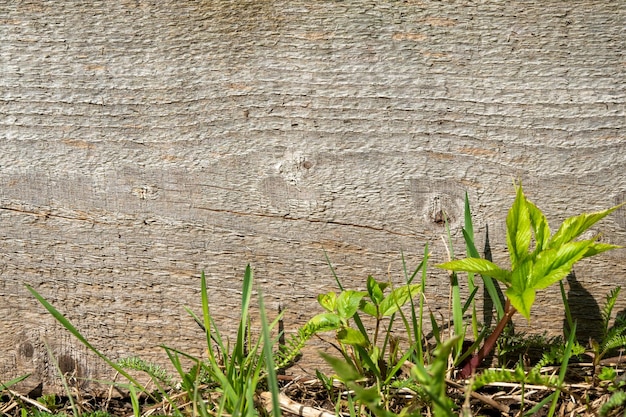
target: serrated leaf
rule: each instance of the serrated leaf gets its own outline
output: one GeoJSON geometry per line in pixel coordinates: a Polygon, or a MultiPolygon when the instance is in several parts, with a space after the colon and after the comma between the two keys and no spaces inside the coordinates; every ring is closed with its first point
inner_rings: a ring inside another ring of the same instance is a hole
{"type": "Polygon", "coordinates": [[[594,240],[586,240],[588,241],[573,242],[567,243],[555,249],[550,249],[540,252],[537,256],[533,265],[531,285],[536,289],[544,289],[564,278],[569,274],[574,264],[582,258],[594,240]]]}
{"type": "Polygon", "coordinates": [[[337,298],[336,307],[336,311],[341,319],[347,320],[352,317],[357,311],[359,307],[361,299],[366,295],[366,293],[357,291],[349,290],[341,292],[337,298]]]}
{"type": "Polygon", "coordinates": [[[524,289],[532,285],[533,259],[528,258],[521,263],[520,263],[516,269],[512,271],[511,276],[511,287],[520,289],[524,289]]]}
{"type": "Polygon", "coordinates": [[[536,253],[546,248],[550,238],[551,231],[547,219],[538,207],[528,200],[525,201],[528,209],[532,228],[535,235],[536,247],[535,251],[536,253]]]}
{"type": "Polygon", "coordinates": [[[571,241],[582,234],[597,222],[605,217],[625,204],[623,203],[606,210],[590,213],[584,213],[580,215],[571,217],[564,220],[557,232],[553,236],[549,243],[550,247],[554,248],[571,241]]]}
{"type": "Polygon", "coordinates": [[[620,249],[623,247],[622,246],[610,244],[599,243],[593,242],[595,243],[591,244],[583,256],[584,258],[593,256],[606,251],[616,249],[620,249]]]}
{"type": "Polygon", "coordinates": [[[322,313],[315,316],[308,321],[306,325],[307,331],[310,330],[314,333],[336,330],[340,328],[342,324],[340,317],[334,313],[322,313]]]}
{"type": "Polygon", "coordinates": [[[521,185],[517,187],[517,193],[516,198],[507,216],[506,222],[507,226],[507,243],[511,261],[512,270],[515,270],[517,266],[527,255],[531,240],[531,228],[530,215],[524,194],[521,185]]]}
{"type": "Polygon", "coordinates": [[[530,319],[530,310],[534,302],[535,298],[535,290],[531,288],[527,288],[520,291],[512,287],[511,287],[506,290],[506,295],[509,299],[513,307],[518,311],[528,320],[530,319]]]}
{"type": "Polygon", "coordinates": [[[450,270],[458,272],[460,271],[477,273],[486,276],[492,277],[506,284],[510,284],[511,272],[501,268],[492,262],[481,258],[466,258],[464,259],[451,261],[436,265],[438,268],[450,270]]]}
{"type": "Polygon", "coordinates": [[[598,379],[601,381],[612,381],[617,377],[617,373],[615,369],[611,367],[602,367],[601,371],[598,374],[598,379]]]}
{"type": "Polygon", "coordinates": [[[336,308],[336,302],[337,298],[336,293],[331,291],[325,294],[320,294],[317,296],[317,300],[320,305],[325,309],[330,312],[335,312],[336,308]]]}
{"type": "Polygon", "coordinates": [[[417,296],[420,291],[420,284],[408,284],[394,289],[380,304],[379,309],[379,313],[381,317],[389,316],[397,312],[399,308],[406,304],[410,299],[417,296]]]}
{"type": "Polygon", "coordinates": [[[337,339],[342,343],[350,345],[356,345],[360,346],[367,347],[369,343],[363,334],[359,331],[355,329],[347,327],[344,327],[337,331],[337,339]]]}
{"type": "Polygon", "coordinates": [[[384,296],[383,292],[387,285],[386,283],[380,283],[375,280],[375,278],[370,275],[367,279],[367,288],[368,294],[371,299],[373,303],[377,305],[383,300],[384,296]]]}
{"type": "Polygon", "coordinates": [[[509,298],[512,304],[524,317],[529,318],[530,310],[535,298],[535,288],[532,287],[532,272],[533,268],[532,259],[527,258],[521,263],[518,266],[511,274],[511,286],[506,290],[506,294],[509,298]]]}

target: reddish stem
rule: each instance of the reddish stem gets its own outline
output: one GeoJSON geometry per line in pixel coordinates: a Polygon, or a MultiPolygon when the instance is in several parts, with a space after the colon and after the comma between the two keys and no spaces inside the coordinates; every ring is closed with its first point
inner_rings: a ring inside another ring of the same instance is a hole
{"type": "Polygon", "coordinates": [[[464,365],[459,374],[460,378],[464,379],[468,378],[474,374],[476,370],[481,364],[485,358],[492,351],[496,344],[497,340],[515,312],[517,312],[515,308],[511,306],[509,301],[507,298],[505,305],[505,314],[498,323],[496,327],[486,340],[480,350],[464,365]]]}

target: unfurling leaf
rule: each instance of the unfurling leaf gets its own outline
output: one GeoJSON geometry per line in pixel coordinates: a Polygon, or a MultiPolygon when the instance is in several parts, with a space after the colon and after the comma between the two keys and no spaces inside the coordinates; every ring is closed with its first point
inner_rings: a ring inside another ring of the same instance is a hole
{"type": "Polygon", "coordinates": [[[528,254],[528,250],[530,246],[531,238],[531,226],[530,215],[526,200],[521,185],[517,187],[517,193],[516,198],[507,216],[506,222],[507,226],[507,243],[510,254],[511,264],[513,270],[517,267],[518,263],[522,261],[528,254]]]}
{"type": "Polygon", "coordinates": [[[535,237],[536,244],[535,245],[535,253],[544,250],[548,245],[550,237],[551,231],[546,218],[539,208],[536,207],[533,203],[526,199],[526,204],[529,212],[531,224],[535,237]]]}
{"type": "Polygon", "coordinates": [[[376,281],[375,278],[370,275],[367,279],[367,288],[368,294],[374,304],[378,305],[382,301],[384,297],[383,291],[388,287],[388,283],[380,282],[376,281]]]}

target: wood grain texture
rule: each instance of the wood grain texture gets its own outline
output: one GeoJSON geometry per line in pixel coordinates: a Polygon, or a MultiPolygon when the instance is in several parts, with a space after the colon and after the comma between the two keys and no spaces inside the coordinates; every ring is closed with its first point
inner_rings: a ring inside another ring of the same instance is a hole
{"type": "MultiPolygon", "coordinates": [[[[609,206],[626,200],[626,59],[626,10],[620,2],[591,1],[505,2],[363,1],[140,1],[36,1],[0,2],[0,316],[0,374],[3,380],[32,371],[31,381],[52,386],[56,377],[44,345],[48,343],[65,368],[90,378],[110,378],[112,373],[62,330],[24,288],[27,282],[70,318],[92,343],[113,358],[136,355],[165,364],[159,343],[201,354],[203,337],[182,306],[199,307],[199,273],[206,270],[215,318],[230,329],[237,318],[241,280],[246,263],[251,263],[271,310],[281,301],[287,310],[286,328],[294,329],[318,310],[314,296],[334,288],[334,280],[325,262],[324,249],[349,287],[362,286],[368,274],[401,282],[401,250],[410,266],[416,266],[428,241],[434,263],[446,258],[438,212],[448,212],[458,254],[463,252],[460,231],[464,193],[472,200],[479,245],[484,245],[486,226],[495,260],[506,262],[504,219],[514,196],[513,179],[522,178],[528,196],[546,212],[554,227],[564,217],[609,206]]],[[[574,295],[589,292],[599,303],[610,289],[623,283],[626,267],[623,249],[579,264],[574,295]]],[[[530,323],[518,322],[519,329],[558,334],[563,314],[556,288],[539,295],[530,323]]],[[[446,274],[430,267],[427,297],[431,308],[446,315],[448,290],[446,274]]],[[[626,209],[621,209],[594,229],[607,242],[626,245],[626,209]]],[[[309,371],[318,360],[312,348],[302,362],[309,371]]],[[[598,324],[588,319],[588,330],[598,324]]]]}

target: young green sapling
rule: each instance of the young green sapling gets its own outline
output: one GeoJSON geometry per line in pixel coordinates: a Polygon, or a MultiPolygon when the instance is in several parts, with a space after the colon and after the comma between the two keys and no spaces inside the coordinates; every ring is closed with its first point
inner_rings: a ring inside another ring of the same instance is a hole
{"type": "Polygon", "coordinates": [[[507,245],[510,256],[511,268],[505,269],[487,260],[473,257],[450,261],[436,266],[455,272],[462,271],[491,277],[503,283],[506,287],[506,295],[505,312],[494,330],[477,353],[464,365],[460,372],[460,377],[467,378],[473,374],[484,359],[493,349],[499,336],[517,310],[526,318],[530,320],[530,309],[534,302],[537,291],[544,289],[566,277],[578,260],[620,247],[612,244],[599,243],[597,236],[584,240],[574,240],[597,222],[620,207],[619,205],[603,211],[583,214],[566,219],[552,237],[546,217],[535,205],[526,198],[520,183],[516,188],[516,198],[507,216],[507,245]],[[534,236],[534,248],[531,244],[534,236]]]}

